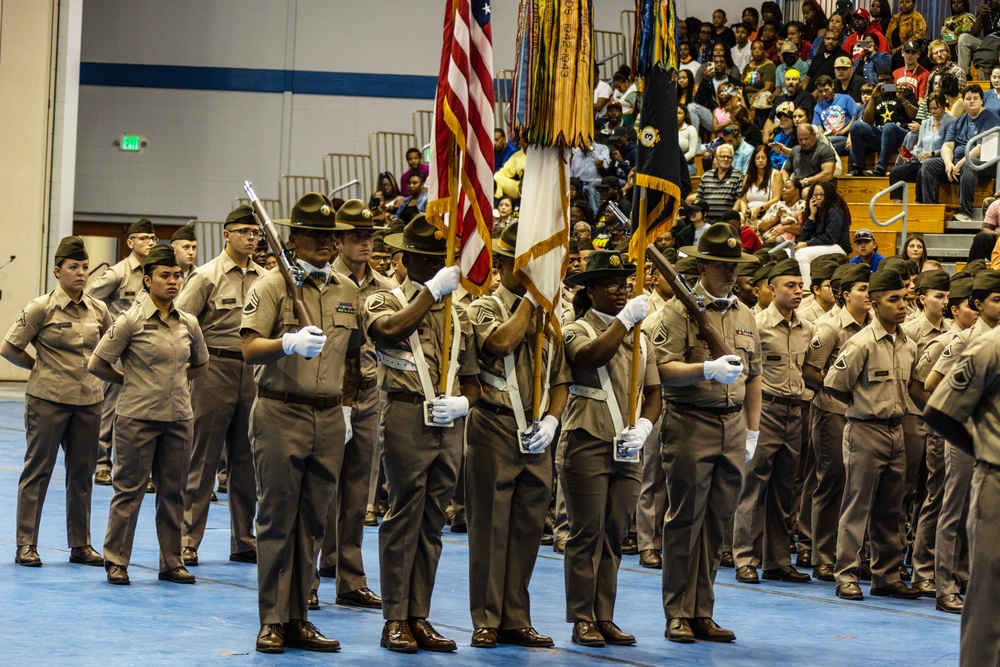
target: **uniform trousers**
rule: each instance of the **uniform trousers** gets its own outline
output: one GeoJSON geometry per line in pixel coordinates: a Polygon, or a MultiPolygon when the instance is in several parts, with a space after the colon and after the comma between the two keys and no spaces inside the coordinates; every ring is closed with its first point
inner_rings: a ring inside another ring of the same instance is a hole
{"type": "Polygon", "coordinates": [[[904,446],[905,456],[905,472],[901,514],[899,522],[900,540],[904,551],[915,536],[916,525],[919,513],[920,507],[913,508],[920,483],[919,475],[925,455],[926,433],[922,419],[919,415],[909,414],[903,417],[904,446]]]}
{"type": "Polygon", "coordinates": [[[16,516],[17,546],[37,545],[42,511],[47,489],[55,467],[60,446],[64,450],[67,543],[70,548],[91,545],[90,525],[92,490],[98,448],[97,441],[100,424],[100,403],[87,406],[63,404],[28,395],[25,399],[25,423],[27,443],[23,469],[19,478],[16,516]]]}
{"type": "Polygon", "coordinates": [[[138,519],[150,474],[155,485],[156,530],[160,549],[159,569],[162,573],[182,566],[181,547],[183,520],[183,493],[188,471],[192,433],[192,420],[164,421],[143,420],[117,415],[114,420],[114,450],[113,493],[103,551],[106,565],[117,565],[128,568],[138,519]]]}
{"type": "Polygon", "coordinates": [[[536,560],[550,500],[553,475],[551,453],[529,454],[521,453],[517,439],[517,424],[512,414],[499,414],[481,404],[471,409],[467,422],[466,479],[477,480],[466,497],[469,551],[470,610],[474,628],[520,629],[531,626],[529,593],[528,589],[536,560]]]}
{"type": "Polygon", "coordinates": [[[913,572],[912,581],[933,580],[936,544],[935,540],[944,492],[945,465],[944,461],[945,451],[945,441],[939,436],[925,429],[926,442],[925,455],[927,472],[926,483],[926,494],[920,509],[916,527],[912,558],[913,572]]]}
{"type": "Polygon", "coordinates": [[[975,462],[971,456],[946,442],[945,449],[945,472],[942,501],[935,540],[935,578],[936,596],[941,597],[951,594],[959,594],[962,582],[968,580],[969,571],[961,556],[961,545],[968,537],[965,530],[969,514],[970,489],[975,462]]]}
{"type": "Polygon", "coordinates": [[[257,527],[258,573],[258,604],[261,624],[285,623],[291,620],[306,620],[308,616],[308,598],[316,572],[316,556],[324,534],[326,516],[335,488],[344,453],[345,425],[341,406],[319,408],[258,397],[254,403],[250,419],[251,444],[254,458],[258,500],[257,527]]]}
{"type": "Polygon", "coordinates": [[[640,551],[653,550],[659,553],[662,547],[662,533],[667,501],[666,481],[660,453],[660,431],[662,427],[662,411],[644,445],[643,457],[642,483],[637,505],[636,520],[637,544],[640,551]]]}
{"type": "Polygon", "coordinates": [[[388,407],[386,392],[378,389],[380,405],[378,424],[377,441],[373,452],[369,483],[368,500],[368,511],[375,512],[381,499],[386,495],[383,457],[384,453],[384,428],[385,412],[388,407]]]}
{"type": "Polygon", "coordinates": [[[842,415],[825,411],[814,406],[811,411],[812,423],[811,444],[814,451],[816,463],[816,487],[813,496],[812,521],[813,541],[812,562],[813,566],[836,563],[838,529],[845,485],[844,451],[843,436],[847,419],[842,415]]]}
{"type": "MultiPolygon", "coordinates": [[[[322,542],[321,567],[336,567],[336,588],[338,594],[344,594],[368,587],[362,554],[362,544],[372,462],[377,440],[381,403],[378,389],[374,386],[359,392],[356,402],[357,412],[352,418],[353,437],[345,447],[341,468],[337,476],[337,486],[327,514],[325,535],[322,542]]],[[[316,588],[319,583],[317,575],[316,588]]]]}
{"type": "Polygon", "coordinates": [[[237,359],[213,357],[206,373],[191,382],[191,399],[194,416],[191,458],[184,498],[184,531],[183,546],[198,549],[204,536],[221,457],[225,450],[230,520],[230,552],[236,553],[256,550],[256,543],[253,532],[256,501],[253,461],[249,436],[249,419],[255,393],[252,367],[237,359]]]}
{"type": "Polygon", "coordinates": [[[1000,534],[997,530],[1000,520],[1000,467],[977,462],[973,473],[971,495],[967,528],[969,539],[971,577],[969,581],[961,623],[960,665],[1000,665],[1000,626],[996,618],[997,600],[1000,595],[1000,534]]]}
{"type": "Polygon", "coordinates": [[[801,409],[797,400],[792,406],[769,402],[765,399],[761,413],[758,445],[751,461],[746,463],[746,472],[735,519],[734,560],[736,567],[762,565],[765,571],[791,565],[789,546],[788,520],[792,505],[792,490],[798,467],[801,444],[801,409]]]}
{"type": "Polygon", "coordinates": [[[745,461],[746,427],[742,411],[720,416],[697,410],[680,411],[668,402],[661,434],[663,464],[667,482],[668,504],[663,533],[662,597],[666,618],[712,618],[714,607],[714,582],[719,565],[723,526],[733,517],[741,487],[745,461]]]}
{"type": "Polygon", "coordinates": [[[843,438],[845,476],[845,487],[837,539],[836,580],[838,585],[858,582],[861,554],[867,528],[871,553],[872,588],[884,587],[899,581],[899,567],[902,562],[901,543],[898,528],[905,472],[905,447],[902,426],[886,426],[848,418],[843,438]]]}
{"type": "Polygon", "coordinates": [[[457,419],[451,428],[425,426],[422,403],[411,403],[390,396],[386,414],[384,463],[389,495],[389,509],[379,528],[380,583],[383,602],[383,617],[387,620],[405,620],[411,618],[427,618],[442,547],[441,535],[445,520],[445,510],[454,492],[462,455],[465,419],[457,419]]]}
{"type": "Polygon", "coordinates": [[[802,427],[799,468],[792,499],[792,515],[789,520],[789,534],[798,537],[797,546],[801,549],[812,549],[813,540],[812,517],[813,496],[816,488],[816,462],[815,451],[811,443],[811,403],[803,400],[800,404],[802,427]]]}
{"type": "Polygon", "coordinates": [[[560,481],[563,485],[569,525],[569,533],[565,548],[564,569],[567,604],[566,622],[597,621],[613,621],[622,544],[628,533],[641,486],[642,462],[617,462],[613,460],[612,443],[595,437],[583,429],[575,429],[567,433],[563,448],[557,455],[557,467],[560,481]]]}
{"type": "Polygon", "coordinates": [[[111,383],[104,383],[104,396],[101,406],[101,416],[99,436],[99,445],[96,469],[111,471],[113,464],[113,429],[118,400],[122,389],[122,385],[111,383]]]}

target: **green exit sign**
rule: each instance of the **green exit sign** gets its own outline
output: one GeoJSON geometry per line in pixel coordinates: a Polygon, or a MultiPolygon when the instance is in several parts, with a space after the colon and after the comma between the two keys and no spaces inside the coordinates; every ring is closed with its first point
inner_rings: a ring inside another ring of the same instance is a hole
{"type": "Polygon", "coordinates": [[[123,135],[120,141],[120,150],[125,151],[137,151],[141,150],[141,138],[137,135],[123,135]]]}

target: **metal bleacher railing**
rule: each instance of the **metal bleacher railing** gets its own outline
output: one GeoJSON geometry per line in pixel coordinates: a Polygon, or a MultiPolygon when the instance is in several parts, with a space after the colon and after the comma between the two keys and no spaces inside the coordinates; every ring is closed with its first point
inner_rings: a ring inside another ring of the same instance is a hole
{"type": "Polygon", "coordinates": [[[598,65],[600,75],[602,79],[610,79],[618,68],[626,63],[625,40],[623,33],[603,30],[593,30],[593,50],[595,61],[598,65]]]}
{"type": "Polygon", "coordinates": [[[343,190],[348,183],[357,182],[356,192],[355,196],[365,200],[375,189],[378,174],[373,172],[373,164],[370,156],[358,154],[328,153],[323,156],[323,174],[328,183],[334,185],[334,191],[339,192],[343,190]]]}
{"type": "Polygon", "coordinates": [[[427,145],[432,141],[434,132],[433,117],[433,110],[418,110],[413,113],[413,132],[417,139],[417,146],[420,147],[427,145]]]}
{"type": "MultiPolygon", "coordinates": [[[[419,149],[420,145],[415,134],[403,132],[373,131],[369,133],[369,154],[373,173],[369,185],[374,185],[377,175],[374,171],[390,171],[398,181],[400,175],[409,170],[406,160],[406,152],[410,147],[419,149]]],[[[373,191],[370,187],[369,192],[373,191]]]]}
{"type": "Polygon", "coordinates": [[[905,247],[907,235],[908,205],[908,183],[904,181],[900,181],[882,190],[874,196],[869,206],[869,214],[872,221],[878,226],[883,227],[887,227],[901,220],[901,231],[898,242],[898,246],[895,250],[897,255],[905,247]],[[877,216],[875,208],[878,200],[884,196],[897,190],[901,190],[902,208],[901,212],[884,221],[880,221],[877,216]]]}

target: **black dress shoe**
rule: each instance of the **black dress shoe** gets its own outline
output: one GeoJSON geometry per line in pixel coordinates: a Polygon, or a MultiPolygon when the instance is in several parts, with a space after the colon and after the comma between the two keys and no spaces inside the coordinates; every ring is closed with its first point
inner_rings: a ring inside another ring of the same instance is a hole
{"type": "Polygon", "coordinates": [[[112,486],[112,479],[111,475],[110,470],[102,470],[104,469],[95,471],[94,484],[105,486],[112,486]]]}
{"type": "Polygon", "coordinates": [[[720,561],[720,565],[724,567],[735,567],[733,555],[731,551],[723,551],[721,557],[720,561]]]}
{"type": "Polygon", "coordinates": [[[813,570],[813,576],[819,580],[831,582],[835,581],[835,572],[833,566],[829,564],[822,564],[814,567],[813,570]]]}
{"type": "Polygon", "coordinates": [[[311,590],[308,597],[307,604],[307,609],[311,611],[318,611],[320,608],[320,603],[317,590],[311,590]]]}
{"type": "Polygon", "coordinates": [[[484,627],[475,629],[472,635],[471,646],[477,648],[497,648],[497,631],[493,628],[484,627]]]}
{"type": "Polygon", "coordinates": [[[872,596],[878,596],[891,597],[903,599],[917,599],[922,595],[919,591],[912,589],[901,581],[897,581],[892,584],[876,588],[873,587],[870,592],[872,596]]]}
{"type": "Polygon", "coordinates": [[[130,585],[130,580],[126,568],[118,565],[110,565],[106,564],[107,579],[110,584],[117,585],[130,585]]]}
{"type": "Polygon", "coordinates": [[[414,653],[418,651],[419,647],[414,637],[406,620],[388,620],[384,625],[380,641],[381,646],[393,652],[410,653],[414,653]]]}
{"type": "Polygon", "coordinates": [[[634,535],[628,535],[623,541],[621,546],[623,555],[636,555],[639,553],[637,539],[634,535]]]}
{"type": "Polygon", "coordinates": [[[795,565],[799,567],[812,567],[811,549],[807,547],[799,547],[796,557],[795,565]]]}
{"type": "Polygon", "coordinates": [[[366,587],[336,596],[336,604],[344,606],[353,606],[367,608],[378,609],[382,609],[382,598],[366,587]]]}
{"type": "Polygon", "coordinates": [[[408,622],[412,635],[420,649],[439,652],[451,652],[457,650],[457,645],[453,640],[446,638],[439,634],[429,622],[425,619],[411,618],[408,622]]]}
{"type": "Polygon", "coordinates": [[[378,526],[378,518],[376,514],[372,511],[366,512],[364,525],[366,526],[373,527],[378,526]]]}
{"type": "Polygon", "coordinates": [[[35,545],[23,545],[17,547],[15,558],[15,563],[27,567],[41,567],[42,563],[35,545]]]}
{"type": "Polygon", "coordinates": [[[838,585],[836,589],[836,595],[840,598],[850,600],[863,600],[864,597],[859,585],[855,582],[851,582],[838,585]]]}
{"type": "Polygon", "coordinates": [[[545,636],[536,632],[533,627],[529,627],[523,628],[499,630],[496,634],[498,642],[504,644],[513,644],[526,647],[545,648],[554,646],[554,642],[551,637],[545,636]]]}
{"type": "Polygon", "coordinates": [[[958,594],[950,594],[937,598],[936,609],[949,613],[958,614],[962,613],[964,606],[964,602],[958,594]]]}
{"type": "Polygon", "coordinates": [[[228,494],[228,485],[226,480],[222,480],[218,482],[217,493],[228,494]]]}
{"type": "Polygon", "coordinates": [[[459,523],[455,523],[453,522],[450,528],[450,533],[460,533],[464,534],[468,532],[467,524],[465,522],[459,523]]]}
{"type": "Polygon", "coordinates": [[[872,578],[870,563],[867,561],[865,561],[860,564],[859,569],[859,574],[858,576],[861,581],[871,581],[871,576],[872,578]]]}
{"type": "Polygon", "coordinates": [[[184,566],[180,566],[167,571],[159,572],[158,577],[159,581],[165,581],[178,584],[196,584],[196,577],[190,573],[184,566]]]}
{"type": "Polygon", "coordinates": [[[380,501],[376,507],[375,511],[376,515],[380,517],[384,517],[388,513],[389,507],[386,501],[380,501]]]}
{"type": "Polygon", "coordinates": [[[182,560],[185,566],[199,566],[199,561],[197,551],[192,547],[182,547],[182,560]]]}
{"type": "Polygon", "coordinates": [[[257,562],[257,551],[255,550],[250,550],[233,553],[230,554],[229,560],[233,562],[256,564],[257,562]]]}
{"type": "Polygon", "coordinates": [[[654,549],[648,549],[642,551],[640,554],[640,566],[645,568],[654,569],[662,569],[662,558],[659,552],[654,549]]]}
{"type": "Polygon", "coordinates": [[[336,579],[336,566],[326,566],[319,568],[318,572],[320,577],[325,578],[336,579]]]}
{"type": "Polygon", "coordinates": [[[797,571],[791,566],[785,566],[780,568],[768,570],[763,570],[762,575],[763,579],[770,580],[777,580],[795,583],[805,583],[811,581],[811,577],[808,574],[797,571]]]}
{"type": "Polygon", "coordinates": [[[104,562],[103,555],[95,551],[90,544],[80,547],[73,547],[70,552],[69,561],[70,563],[87,565],[92,566],[103,566],[104,562]]]}
{"type": "Polygon", "coordinates": [[[760,582],[756,568],[752,566],[742,566],[738,568],[735,576],[736,580],[742,583],[753,584],[759,584],[760,582]]]}
{"type": "Polygon", "coordinates": [[[286,647],[318,652],[336,652],[340,650],[340,644],[337,640],[323,636],[312,623],[304,620],[293,620],[284,624],[284,642],[286,647]]]}
{"type": "Polygon", "coordinates": [[[665,637],[670,641],[680,643],[693,643],[695,639],[689,620],[684,618],[673,618],[668,620],[665,632],[665,637]]]}
{"type": "Polygon", "coordinates": [[[736,638],[735,634],[731,631],[720,627],[710,618],[695,618],[691,625],[695,638],[715,642],[733,642],[736,638]]]}
{"type": "Polygon", "coordinates": [[[911,581],[912,576],[910,572],[906,567],[906,566],[901,564],[898,569],[899,575],[901,580],[907,581],[911,581]]]}
{"type": "Polygon", "coordinates": [[[595,622],[585,621],[578,621],[573,624],[572,641],[577,644],[584,646],[597,647],[602,647],[606,644],[604,637],[597,628],[595,622]]]}
{"type": "Polygon", "coordinates": [[[260,629],[256,641],[256,651],[264,653],[276,654],[284,652],[284,648],[283,629],[281,624],[263,624],[260,629]]]}
{"type": "Polygon", "coordinates": [[[912,589],[920,592],[921,596],[936,598],[936,588],[934,580],[922,580],[912,585],[912,589]]]}
{"type": "Polygon", "coordinates": [[[612,621],[597,621],[596,624],[598,630],[603,637],[606,643],[611,645],[628,646],[634,645],[636,642],[635,636],[624,632],[612,621]]]}

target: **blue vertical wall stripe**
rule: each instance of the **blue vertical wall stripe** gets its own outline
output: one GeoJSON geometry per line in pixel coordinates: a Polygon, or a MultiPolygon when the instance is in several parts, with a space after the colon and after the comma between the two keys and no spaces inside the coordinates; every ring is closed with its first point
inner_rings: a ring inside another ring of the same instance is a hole
{"type": "Polygon", "coordinates": [[[438,78],[431,76],[255,69],[82,62],[79,84],[101,86],[278,93],[287,92],[302,94],[420,99],[434,99],[438,78]]]}

